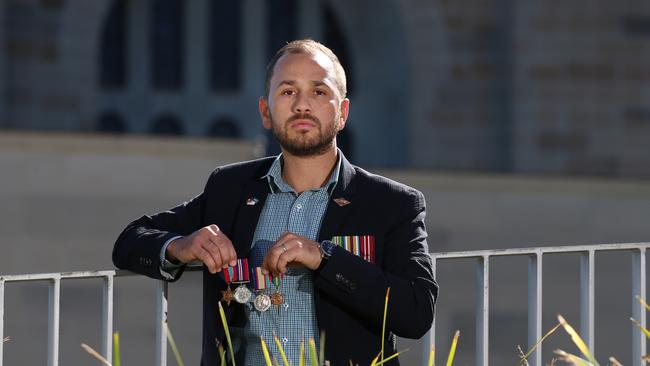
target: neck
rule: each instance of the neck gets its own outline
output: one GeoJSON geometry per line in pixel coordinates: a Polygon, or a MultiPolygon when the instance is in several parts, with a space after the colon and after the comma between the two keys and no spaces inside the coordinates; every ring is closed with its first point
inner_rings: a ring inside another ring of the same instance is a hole
{"type": "Polygon", "coordinates": [[[337,161],[337,149],[334,147],[323,154],[316,156],[309,156],[305,157],[295,156],[283,151],[284,166],[282,172],[283,179],[298,193],[313,189],[317,189],[321,187],[328,181],[337,161]]]}

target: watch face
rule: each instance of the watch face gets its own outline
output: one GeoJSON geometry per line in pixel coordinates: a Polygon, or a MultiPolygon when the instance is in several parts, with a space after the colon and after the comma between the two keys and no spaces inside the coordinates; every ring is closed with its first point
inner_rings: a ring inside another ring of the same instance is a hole
{"type": "Polygon", "coordinates": [[[321,248],[323,256],[323,257],[328,258],[331,256],[334,248],[334,246],[336,245],[329,241],[325,241],[321,244],[321,248]]]}

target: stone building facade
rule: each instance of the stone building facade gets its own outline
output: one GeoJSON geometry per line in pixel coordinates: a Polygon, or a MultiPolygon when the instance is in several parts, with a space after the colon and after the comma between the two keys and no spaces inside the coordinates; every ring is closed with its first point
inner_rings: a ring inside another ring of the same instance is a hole
{"type": "Polygon", "coordinates": [[[254,139],[263,134],[256,107],[262,89],[265,65],[272,51],[291,38],[309,37],[326,42],[339,54],[349,73],[352,105],[350,122],[342,139],[353,161],[364,165],[507,172],[529,174],[578,174],[638,178],[650,176],[650,4],[642,0],[605,1],[425,0],[268,0],[245,0],[236,2],[163,0],[3,0],[0,9],[0,128],[174,134],[192,136],[219,136],[254,139]]]}

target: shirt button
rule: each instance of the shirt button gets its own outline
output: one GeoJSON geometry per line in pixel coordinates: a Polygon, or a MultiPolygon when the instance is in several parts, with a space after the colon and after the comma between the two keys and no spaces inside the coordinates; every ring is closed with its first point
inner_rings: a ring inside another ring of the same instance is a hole
{"type": "Polygon", "coordinates": [[[301,210],[302,208],[302,204],[297,204],[296,207],[297,210],[301,210]]]}
{"type": "Polygon", "coordinates": [[[286,337],[282,339],[282,342],[286,345],[288,343],[288,339],[286,337]]]}
{"type": "Polygon", "coordinates": [[[283,305],[285,309],[285,311],[288,311],[289,304],[287,303],[283,304],[283,305]]]}

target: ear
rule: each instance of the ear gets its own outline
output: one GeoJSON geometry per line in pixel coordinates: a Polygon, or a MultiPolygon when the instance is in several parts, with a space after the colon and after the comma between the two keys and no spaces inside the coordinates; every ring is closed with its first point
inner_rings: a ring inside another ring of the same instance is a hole
{"type": "Polygon", "coordinates": [[[260,97],[259,102],[259,110],[262,121],[263,127],[266,129],[270,129],[273,127],[272,126],[268,101],[265,97],[260,97]]]}
{"type": "Polygon", "coordinates": [[[348,98],[344,98],[340,103],[340,115],[339,126],[339,130],[341,130],[345,127],[349,114],[350,101],[348,98]]]}

